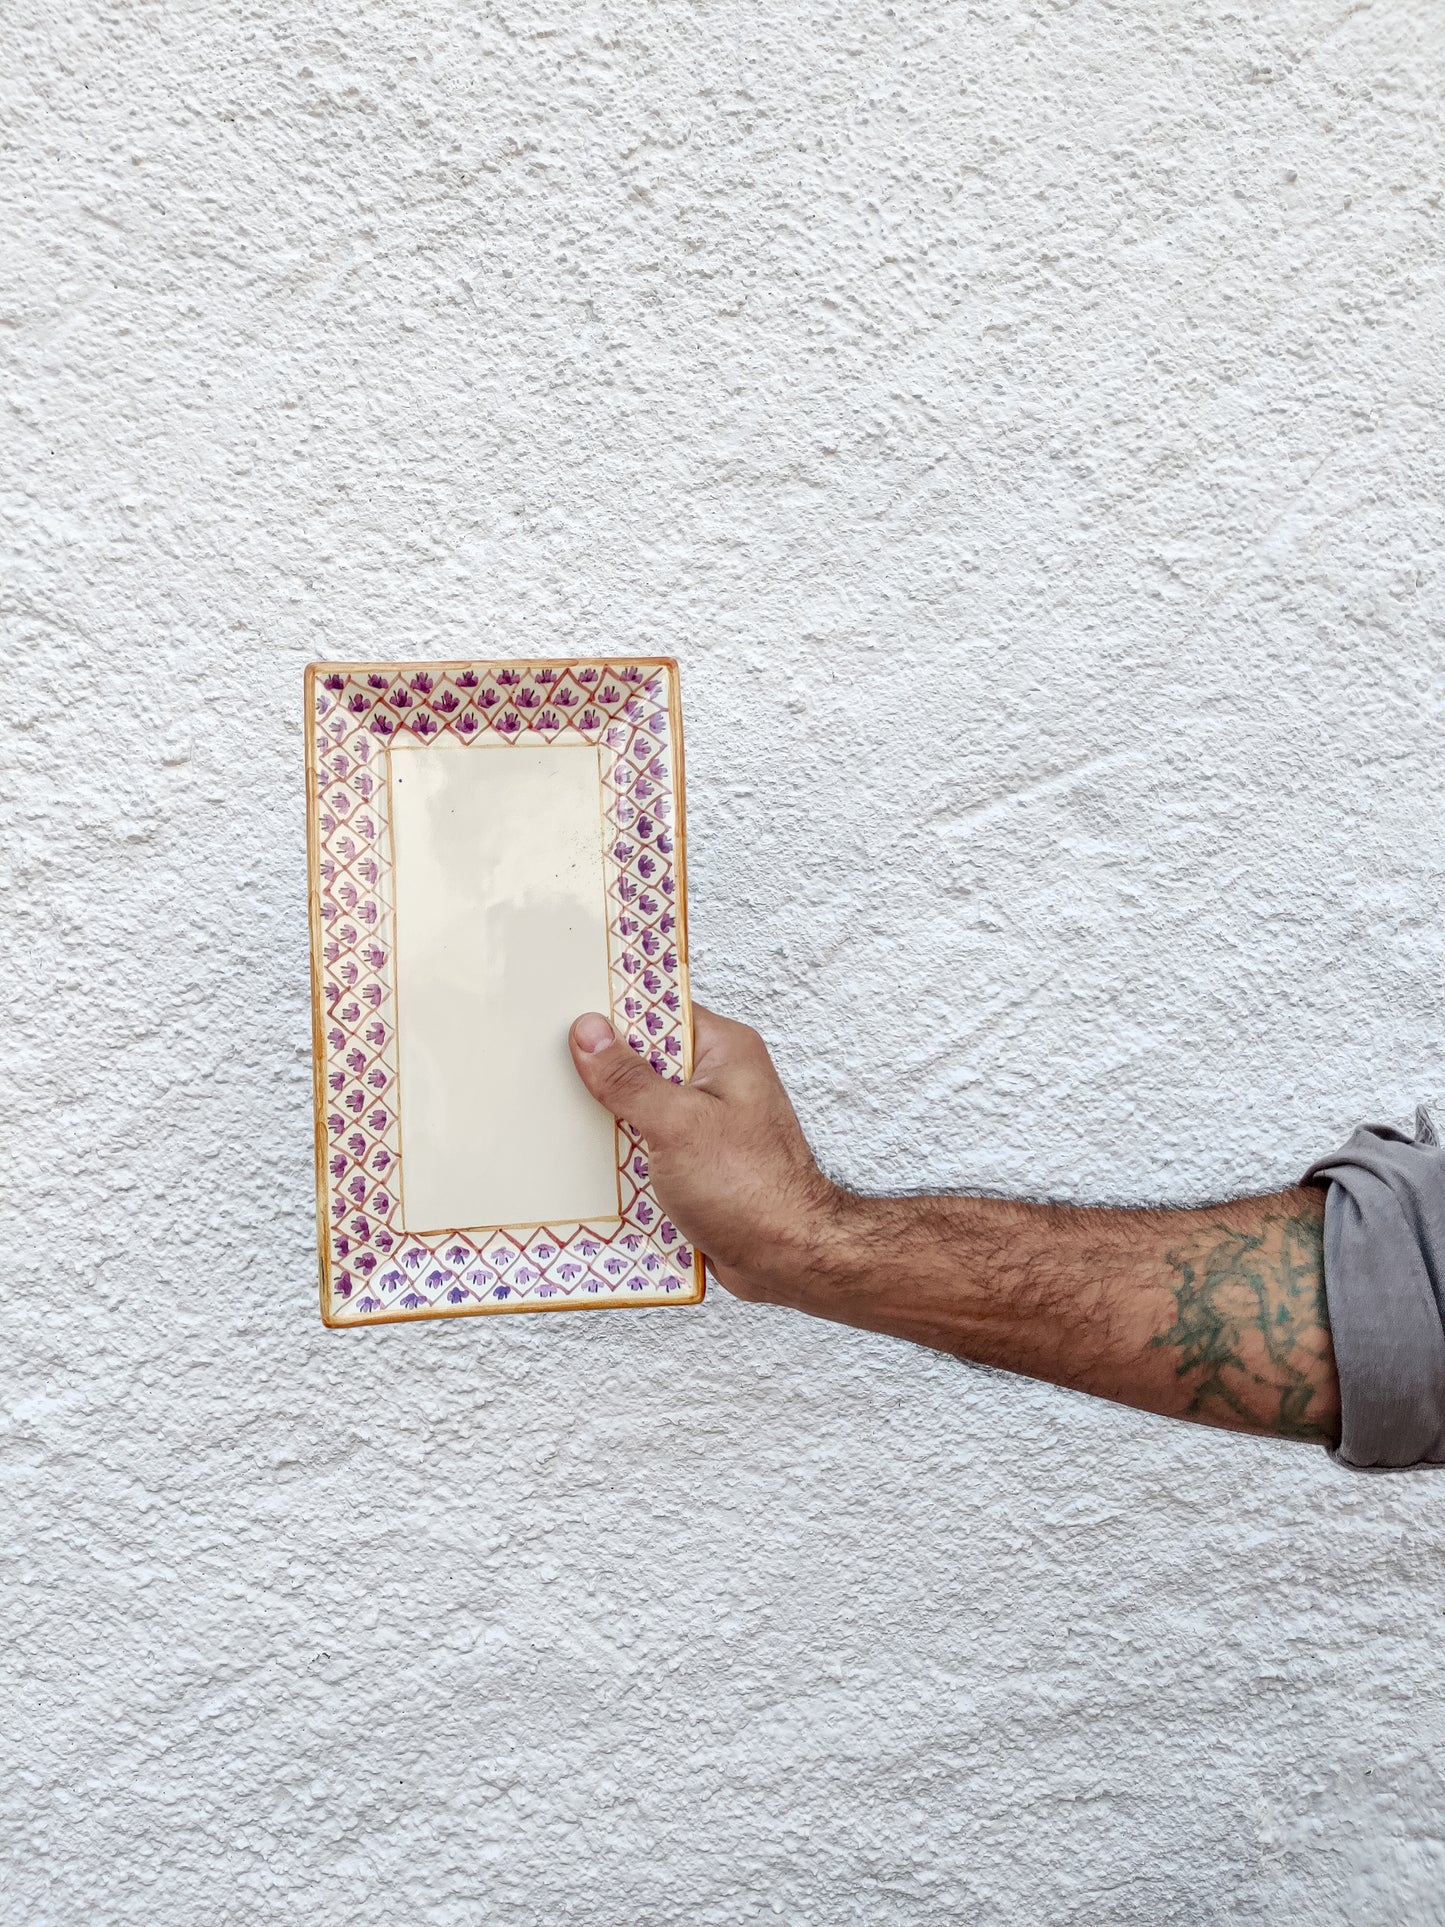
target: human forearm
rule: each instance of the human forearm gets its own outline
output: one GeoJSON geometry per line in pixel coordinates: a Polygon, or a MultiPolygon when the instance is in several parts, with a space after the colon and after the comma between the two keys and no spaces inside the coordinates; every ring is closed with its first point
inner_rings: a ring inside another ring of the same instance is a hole
{"type": "Polygon", "coordinates": [[[1304,1189],[1197,1210],[1109,1210],[956,1197],[864,1199],[834,1186],[820,1174],[762,1040],[751,1030],[694,1007],[699,1051],[691,1085],[680,1088],[660,1078],[596,1014],[578,1021],[571,1038],[574,1061],[589,1090],[647,1140],[651,1182],[664,1208],[728,1290],[744,1298],[770,1301],[1168,1415],[1241,1430],[1332,1442],[1338,1436],[1339,1398],[1325,1305],[1321,1237],[1323,1193],[1304,1189]]]}
{"type": "Polygon", "coordinates": [[[1332,1442],[1339,1434],[1338,1392],[1325,1307],[1321,1246],[1322,1192],[1299,1189],[1197,1210],[1114,1210],[962,1198],[866,1199],[836,1191],[819,1197],[812,1238],[774,1257],[761,1251],[753,1268],[728,1281],[742,1293],[1170,1416],[1253,1432],[1332,1442]]]}

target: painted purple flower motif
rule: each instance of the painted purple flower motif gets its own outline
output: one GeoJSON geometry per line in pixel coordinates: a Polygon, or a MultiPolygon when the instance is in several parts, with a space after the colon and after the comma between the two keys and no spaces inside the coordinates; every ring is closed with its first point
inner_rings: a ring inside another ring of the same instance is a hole
{"type": "Polygon", "coordinates": [[[650,856],[643,855],[637,865],[638,874],[645,880],[650,878],[655,874],[657,866],[650,856]]]}
{"type": "Polygon", "coordinates": [[[634,1276],[628,1280],[628,1288],[634,1291],[640,1291],[645,1289],[645,1281],[638,1276],[634,1276]]]}
{"type": "Polygon", "coordinates": [[[337,1279],[336,1288],[340,1296],[348,1299],[353,1288],[352,1281],[348,1273],[342,1272],[337,1279]]]}
{"type": "Polygon", "coordinates": [[[364,959],[371,968],[378,971],[384,966],[387,960],[387,952],[378,945],[374,943],[361,953],[364,959]]]}
{"type": "Polygon", "coordinates": [[[630,903],[635,900],[638,894],[638,886],[632,879],[625,876],[618,880],[617,892],[621,900],[625,903],[630,903]]]}
{"type": "Polygon", "coordinates": [[[650,840],[656,830],[657,826],[652,817],[644,813],[638,817],[636,828],[636,834],[644,840],[650,840]]]}
{"type": "Polygon", "coordinates": [[[502,700],[495,688],[488,687],[481,692],[478,700],[483,708],[490,709],[496,706],[502,700]]]}
{"type": "Polygon", "coordinates": [[[633,785],[633,796],[640,803],[646,803],[655,794],[655,786],[644,777],[639,776],[633,785]]]}
{"type": "Polygon", "coordinates": [[[676,987],[670,987],[665,993],[662,1000],[666,1008],[674,1014],[680,1012],[680,995],[676,987]]]}
{"type": "Polygon", "coordinates": [[[590,1277],[583,1288],[591,1293],[596,1293],[601,1287],[601,1281],[590,1277]]]}
{"type": "Polygon", "coordinates": [[[620,838],[613,846],[612,855],[618,863],[625,865],[630,862],[635,853],[635,846],[620,838]]]}
{"type": "Polygon", "coordinates": [[[401,1262],[410,1270],[417,1270],[425,1261],[428,1254],[423,1250],[414,1248],[408,1250],[402,1254],[401,1262]]]}
{"type": "MultiPolygon", "coordinates": [[[[599,701],[603,704],[609,706],[616,704],[621,700],[622,691],[610,683],[599,692],[599,701]]],[[[622,732],[618,732],[619,740],[619,747],[622,732]]]]}
{"type": "Polygon", "coordinates": [[[380,1302],[368,1294],[359,1301],[359,1310],[364,1313],[368,1313],[381,1309],[380,1302]]]}
{"type": "Polygon", "coordinates": [[[650,929],[644,931],[640,939],[640,946],[649,959],[655,959],[661,947],[660,938],[650,929]]]}
{"type": "Polygon", "coordinates": [[[499,672],[497,680],[503,687],[513,687],[519,684],[522,679],[521,673],[514,668],[504,668],[499,672]]]}
{"type": "Polygon", "coordinates": [[[655,1272],[660,1266],[661,1260],[654,1252],[648,1252],[641,1261],[646,1271],[655,1272]]]}
{"type": "Polygon", "coordinates": [[[641,927],[637,919],[630,917],[621,917],[616,924],[617,933],[624,939],[629,939],[635,936],[641,927]]]}
{"type": "Polygon", "coordinates": [[[563,725],[563,719],[550,709],[544,709],[536,720],[536,726],[540,731],[549,732],[559,730],[563,725]]]}
{"type": "Polygon", "coordinates": [[[645,1023],[649,1032],[654,1038],[661,1033],[665,1026],[665,1021],[656,1010],[651,1010],[646,1013],[645,1023]]]}
{"type": "Polygon", "coordinates": [[[357,1205],[365,1202],[367,1187],[364,1176],[357,1174],[346,1188],[347,1193],[357,1205]]]}
{"type": "Polygon", "coordinates": [[[374,886],[379,876],[379,870],[374,858],[367,857],[357,866],[359,874],[368,885],[374,886]]]}
{"type": "Polygon", "coordinates": [[[348,1166],[348,1159],[343,1155],[338,1154],[332,1157],[329,1162],[329,1171],[334,1180],[339,1181],[344,1175],[348,1166]]]}
{"type": "Polygon", "coordinates": [[[590,1260],[597,1255],[601,1248],[599,1243],[589,1239],[579,1241],[578,1248],[582,1256],[590,1260]]]}
{"type": "Polygon", "coordinates": [[[452,690],[444,690],[436,701],[434,707],[444,713],[449,714],[461,706],[460,700],[452,690]]]}
{"type": "Polygon", "coordinates": [[[671,936],[676,928],[676,917],[669,909],[660,920],[658,927],[664,936],[671,936]]]}
{"type": "Polygon", "coordinates": [[[548,1298],[557,1294],[559,1287],[548,1281],[544,1280],[538,1287],[536,1294],[538,1298],[548,1298]]]}
{"type": "Polygon", "coordinates": [[[556,1255],[556,1248],[549,1243],[543,1242],[537,1244],[534,1248],[534,1255],[539,1261],[544,1263],[556,1255]]]}
{"type": "Polygon", "coordinates": [[[589,684],[599,680],[600,672],[596,667],[585,667],[578,672],[578,679],[581,683],[589,684]]]}
{"type": "Polygon", "coordinates": [[[371,1161],[371,1169],[378,1174],[384,1173],[389,1167],[392,1161],[391,1155],[384,1146],[379,1146],[376,1151],[371,1161]]]}
{"type": "Polygon", "coordinates": [[[578,726],[584,730],[594,730],[600,726],[602,719],[599,713],[589,706],[582,713],[578,719],[578,726]]]}
{"type": "Polygon", "coordinates": [[[633,1157],[631,1161],[631,1168],[634,1174],[640,1182],[645,1182],[648,1176],[649,1167],[646,1157],[639,1151],[633,1157]]]}
{"type": "Polygon", "coordinates": [[[632,952],[624,952],[619,961],[623,970],[634,976],[641,966],[640,960],[632,952]]]}
{"type": "Polygon", "coordinates": [[[674,1058],[679,1056],[681,1048],[679,1039],[674,1035],[669,1035],[664,1041],[664,1049],[667,1055],[674,1058]]]}
{"type": "Polygon", "coordinates": [[[582,1274],[582,1267],[574,1263],[564,1263],[558,1267],[558,1276],[565,1282],[570,1283],[582,1274]]]}
{"type": "Polygon", "coordinates": [[[490,1254],[490,1261],[498,1270],[505,1270],[513,1261],[515,1254],[509,1247],[499,1247],[490,1254]]]}
{"type": "Polygon", "coordinates": [[[339,691],[345,686],[345,676],[338,673],[331,673],[323,678],[323,687],[329,690],[339,691]]]}
{"type": "Polygon", "coordinates": [[[364,999],[375,1009],[379,1006],[383,998],[384,992],[381,986],[377,984],[370,984],[361,993],[364,999]]]}
{"type": "Polygon", "coordinates": [[[411,693],[403,686],[399,686],[391,691],[388,699],[392,706],[399,710],[411,707],[413,699],[411,693]]]}
{"type": "Polygon", "coordinates": [[[540,684],[549,685],[557,681],[559,673],[555,668],[543,667],[536,672],[536,681],[540,684]]]}
{"type": "Polygon", "coordinates": [[[676,1254],[676,1258],[679,1264],[685,1268],[690,1267],[692,1263],[692,1254],[688,1246],[680,1246],[676,1254]]]}
{"type": "Polygon", "coordinates": [[[516,706],[520,709],[528,710],[538,708],[543,700],[535,689],[529,688],[520,689],[514,699],[516,706]]]}
{"type": "Polygon", "coordinates": [[[421,711],[411,720],[410,727],[414,734],[423,737],[429,736],[437,731],[439,726],[434,717],[425,711],[421,711]]]}
{"type": "Polygon", "coordinates": [[[377,1282],[381,1289],[388,1291],[396,1290],[406,1282],[403,1274],[393,1269],[383,1274],[377,1282]]]}
{"type": "Polygon", "coordinates": [[[348,698],[347,709],[354,714],[364,713],[372,707],[372,699],[361,692],[355,692],[348,698]]]}
{"type": "Polygon", "coordinates": [[[403,1309],[418,1309],[424,1306],[425,1300],[414,1292],[409,1292],[399,1301],[403,1309]]]}
{"type": "Polygon", "coordinates": [[[369,1113],[367,1120],[369,1128],[375,1133],[379,1134],[384,1131],[389,1120],[387,1111],[383,1108],[378,1108],[369,1113]]]}
{"type": "Polygon", "coordinates": [[[455,1266],[459,1266],[465,1264],[469,1255],[467,1247],[459,1245],[454,1245],[447,1250],[446,1255],[447,1262],[455,1266]]]}
{"type": "Polygon", "coordinates": [[[665,783],[667,779],[667,775],[665,759],[659,755],[648,766],[648,774],[660,784],[665,783]]]}
{"type": "Polygon", "coordinates": [[[582,699],[577,691],[565,685],[556,691],[553,699],[560,707],[569,708],[574,706],[582,699]]]}
{"type": "Polygon", "coordinates": [[[660,906],[657,899],[649,893],[642,895],[637,907],[643,916],[650,918],[654,915],[660,906]]]}
{"type": "Polygon", "coordinates": [[[383,1190],[378,1190],[372,1198],[371,1207],[374,1213],[379,1216],[384,1216],[389,1213],[391,1206],[389,1195],[383,1190]]]}
{"type": "Polygon", "coordinates": [[[460,734],[467,735],[475,733],[479,726],[478,719],[474,713],[468,711],[459,720],[456,727],[460,734]]]}
{"type": "Polygon", "coordinates": [[[372,718],[369,727],[375,733],[382,736],[387,736],[393,733],[395,726],[393,720],[383,712],[379,711],[372,718]]]}
{"type": "Polygon", "coordinates": [[[356,1260],[356,1268],[367,1277],[374,1270],[378,1261],[375,1255],[369,1251],[363,1251],[356,1260]]]}
{"type": "Polygon", "coordinates": [[[651,996],[655,997],[663,991],[663,980],[655,969],[649,967],[644,972],[641,980],[644,990],[651,996]]]}
{"type": "Polygon", "coordinates": [[[650,1224],[654,1215],[653,1209],[645,1200],[639,1199],[636,1205],[636,1215],[639,1221],[645,1226],[650,1224]]]}
{"type": "Polygon", "coordinates": [[[627,1270],[626,1261],[615,1254],[603,1260],[603,1269],[615,1277],[627,1270]]]}
{"type": "Polygon", "coordinates": [[[467,669],[460,672],[456,678],[457,685],[462,688],[471,689],[477,687],[479,680],[475,670],[467,669]]]}
{"type": "Polygon", "coordinates": [[[622,1236],[620,1240],[625,1249],[631,1252],[636,1252],[640,1247],[643,1241],[634,1233],[627,1233],[622,1236]]]}
{"type": "Polygon", "coordinates": [[[412,677],[410,687],[423,695],[430,694],[434,686],[434,678],[428,673],[423,671],[412,677]]]}
{"type": "Polygon", "coordinates": [[[644,675],[644,670],[630,663],[618,672],[621,678],[632,683],[642,682],[644,675]]]}
{"type": "Polygon", "coordinates": [[[389,1080],[386,1071],[378,1066],[369,1073],[366,1082],[373,1091],[380,1092],[385,1089],[389,1080]]]}
{"type": "Polygon", "coordinates": [[[393,1250],[395,1241],[391,1233],[384,1227],[380,1227],[376,1232],[372,1241],[378,1250],[387,1255],[393,1250]]]}
{"type": "Polygon", "coordinates": [[[509,710],[498,721],[496,728],[505,735],[514,735],[523,727],[521,719],[515,712],[509,710]]]}
{"type": "Polygon", "coordinates": [[[364,1215],[358,1214],[351,1219],[351,1229],[356,1238],[363,1243],[369,1240],[370,1226],[368,1220],[364,1215]]]}
{"type": "Polygon", "coordinates": [[[440,1270],[429,1273],[425,1282],[428,1290],[435,1292],[445,1285],[449,1274],[440,1270]]]}
{"type": "Polygon", "coordinates": [[[346,1121],[339,1113],[333,1112],[328,1115],[328,1129],[333,1137],[339,1136],[345,1125],[346,1121]]]}
{"type": "Polygon", "coordinates": [[[455,1305],[464,1302],[472,1294],[459,1284],[453,1286],[447,1294],[448,1301],[455,1305]]]}
{"type": "Polygon", "coordinates": [[[384,675],[374,673],[367,676],[368,686],[374,689],[385,690],[388,686],[389,679],[384,675]]]}
{"type": "Polygon", "coordinates": [[[511,1287],[506,1283],[499,1283],[493,1290],[492,1295],[495,1299],[504,1300],[508,1298],[511,1294],[511,1287]]]}
{"type": "Polygon", "coordinates": [[[655,1072],[661,1076],[666,1076],[668,1072],[668,1066],[664,1055],[659,1051],[655,1049],[649,1053],[648,1061],[655,1072]]]}
{"type": "Polygon", "coordinates": [[[338,1234],[333,1241],[334,1253],[338,1260],[345,1260],[350,1253],[351,1245],[350,1239],[343,1234],[338,1234]]]}
{"type": "Polygon", "coordinates": [[[640,1000],[629,994],[624,1001],[624,1012],[628,1019],[635,1019],[642,1013],[644,1006],[640,1000]]]}
{"type": "Polygon", "coordinates": [[[664,1244],[671,1244],[678,1236],[676,1228],[669,1219],[664,1218],[659,1228],[659,1234],[664,1244]]]}

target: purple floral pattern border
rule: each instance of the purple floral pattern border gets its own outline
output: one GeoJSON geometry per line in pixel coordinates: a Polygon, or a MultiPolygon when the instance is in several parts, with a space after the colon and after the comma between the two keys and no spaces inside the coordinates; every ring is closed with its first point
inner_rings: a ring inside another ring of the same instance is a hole
{"type": "Polygon", "coordinates": [[[402,1228],[397,1188],[399,1149],[387,748],[408,736],[419,743],[443,737],[493,751],[521,743],[586,742],[602,750],[612,1019],[659,1074],[682,1081],[684,980],[678,895],[678,773],[671,724],[674,666],[664,661],[451,662],[440,666],[315,664],[307,683],[314,693],[312,778],[314,975],[319,997],[318,1181],[322,1188],[324,1316],[336,1324],[601,1303],[691,1302],[701,1293],[696,1260],[649,1190],[646,1146],[624,1125],[617,1131],[621,1222],[594,1228],[574,1223],[416,1234],[402,1228]]]}

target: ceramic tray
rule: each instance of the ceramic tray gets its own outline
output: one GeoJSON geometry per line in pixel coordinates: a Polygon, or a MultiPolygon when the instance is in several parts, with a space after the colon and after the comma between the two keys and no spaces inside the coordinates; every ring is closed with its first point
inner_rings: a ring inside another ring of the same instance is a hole
{"type": "Polygon", "coordinates": [[[307,670],[308,828],[321,1311],[327,1325],[629,1304],[696,1303],[703,1295],[703,1266],[651,1195],[645,1147],[587,1096],[570,1066],[565,1028],[583,1009],[600,1008],[659,1073],[680,1083],[691,1069],[684,882],[682,745],[676,663],[651,659],[314,664],[307,670]]]}

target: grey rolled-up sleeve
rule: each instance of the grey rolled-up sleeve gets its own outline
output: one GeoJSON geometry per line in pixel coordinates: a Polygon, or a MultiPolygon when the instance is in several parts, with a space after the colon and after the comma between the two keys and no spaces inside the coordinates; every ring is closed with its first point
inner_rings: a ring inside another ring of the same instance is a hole
{"type": "Polygon", "coordinates": [[[1445,1465],[1445,1155],[1427,1113],[1420,1111],[1413,1139],[1388,1126],[1360,1126],[1340,1150],[1313,1163],[1302,1181],[1327,1185],[1324,1225],[1325,1287],[1341,1396],[1342,1436],[1335,1458],[1350,1469],[1382,1471],[1445,1465]]]}

